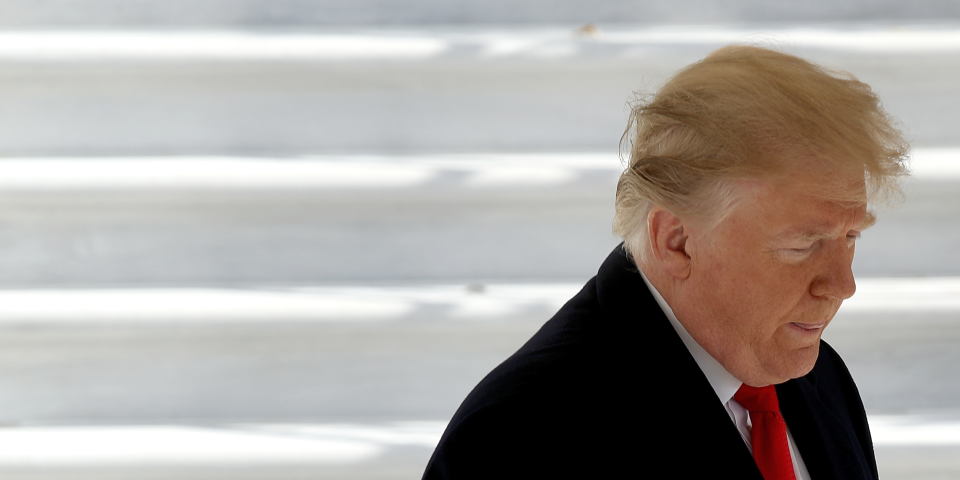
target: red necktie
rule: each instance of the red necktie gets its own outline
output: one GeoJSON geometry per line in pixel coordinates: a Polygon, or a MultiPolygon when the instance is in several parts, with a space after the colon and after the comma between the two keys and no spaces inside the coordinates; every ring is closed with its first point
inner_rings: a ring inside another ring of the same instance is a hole
{"type": "Polygon", "coordinates": [[[765,480],[796,480],[786,433],[786,424],[780,413],[778,400],[774,385],[758,388],[743,384],[733,398],[749,411],[752,424],[751,435],[751,443],[755,460],[765,480]]]}

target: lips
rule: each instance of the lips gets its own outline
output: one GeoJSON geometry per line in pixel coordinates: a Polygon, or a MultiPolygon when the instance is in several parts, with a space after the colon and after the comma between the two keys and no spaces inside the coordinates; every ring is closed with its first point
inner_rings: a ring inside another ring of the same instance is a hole
{"type": "Polygon", "coordinates": [[[827,322],[813,323],[808,323],[792,322],[792,324],[802,330],[807,331],[817,331],[822,329],[826,326],[827,322]]]}

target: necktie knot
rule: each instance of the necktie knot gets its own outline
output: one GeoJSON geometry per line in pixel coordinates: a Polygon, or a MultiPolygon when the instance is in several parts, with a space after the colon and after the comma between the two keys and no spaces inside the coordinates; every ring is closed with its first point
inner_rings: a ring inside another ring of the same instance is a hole
{"type": "Polygon", "coordinates": [[[753,387],[743,384],[735,394],[734,399],[742,405],[747,410],[751,412],[779,412],[779,404],[774,384],[763,387],[753,387]]]}

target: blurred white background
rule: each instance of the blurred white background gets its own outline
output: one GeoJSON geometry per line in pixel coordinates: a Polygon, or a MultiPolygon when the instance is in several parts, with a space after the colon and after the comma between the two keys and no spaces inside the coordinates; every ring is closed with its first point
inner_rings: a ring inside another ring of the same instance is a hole
{"type": "Polygon", "coordinates": [[[0,0],[0,477],[12,479],[151,479],[418,478],[446,422],[475,382],[520,345],[594,273],[617,239],[610,233],[620,138],[633,92],[651,93],[670,73],[729,42],[763,43],[857,75],[876,89],[916,147],[905,203],[898,209],[879,209],[879,223],[860,240],[855,267],[860,292],[845,305],[825,336],[849,362],[871,417],[882,475],[888,479],[960,478],[960,233],[960,3],[931,0],[904,1],[510,0],[0,0]]]}

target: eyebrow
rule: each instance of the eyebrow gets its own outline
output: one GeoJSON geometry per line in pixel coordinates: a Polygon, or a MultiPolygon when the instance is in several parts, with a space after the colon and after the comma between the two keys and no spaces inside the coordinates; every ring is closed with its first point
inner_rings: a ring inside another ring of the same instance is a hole
{"type": "MultiPolygon", "coordinates": [[[[822,240],[830,240],[838,238],[840,234],[828,233],[816,227],[808,227],[797,235],[796,231],[786,233],[777,237],[780,240],[798,240],[802,242],[816,242],[822,240]]],[[[872,226],[876,223],[876,216],[870,212],[866,212],[865,216],[855,230],[862,231],[872,226]]]]}

